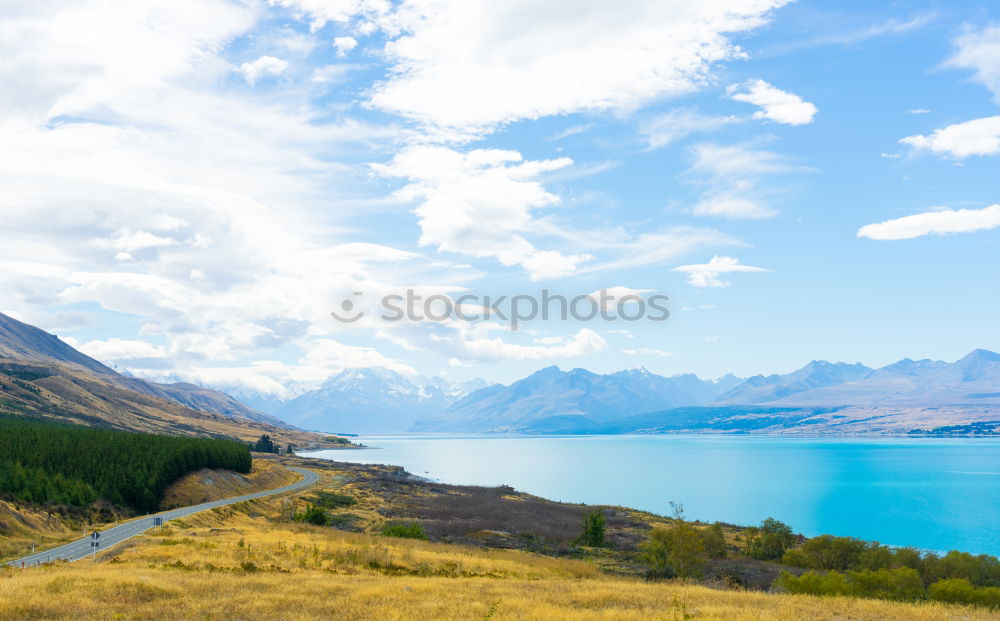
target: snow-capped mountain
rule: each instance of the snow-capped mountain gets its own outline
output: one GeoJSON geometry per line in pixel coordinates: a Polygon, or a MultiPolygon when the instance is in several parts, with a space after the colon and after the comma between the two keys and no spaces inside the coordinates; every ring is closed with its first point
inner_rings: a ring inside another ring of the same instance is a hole
{"type": "Polygon", "coordinates": [[[279,418],[304,428],[330,432],[355,433],[382,433],[408,431],[417,419],[440,414],[455,401],[465,396],[469,390],[487,384],[482,379],[460,384],[451,384],[439,378],[417,378],[411,380],[396,372],[385,368],[358,368],[346,370],[330,378],[318,388],[304,393],[282,405],[274,412],[279,418]]]}
{"type": "Polygon", "coordinates": [[[654,374],[642,368],[601,375],[579,368],[564,372],[555,366],[550,366],[508,386],[497,385],[478,390],[458,401],[441,415],[419,421],[413,430],[426,431],[498,432],[570,432],[640,412],[706,403],[743,380],[729,376],[717,381],[702,380],[691,374],[665,377],[654,374]]]}

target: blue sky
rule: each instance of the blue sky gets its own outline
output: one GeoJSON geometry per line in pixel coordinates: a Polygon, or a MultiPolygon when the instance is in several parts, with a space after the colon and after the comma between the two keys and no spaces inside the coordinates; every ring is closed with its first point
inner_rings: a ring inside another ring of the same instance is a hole
{"type": "Polygon", "coordinates": [[[287,396],[347,367],[386,366],[410,374],[510,381],[549,364],[607,372],[641,365],[661,374],[692,372],[707,377],[789,371],[817,358],[880,365],[905,357],[956,359],[974,347],[1000,349],[997,323],[1000,235],[1000,15],[991,3],[897,2],[861,3],[767,0],[629,2],[628,9],[603,3],[335,0],[185,1],[174,2],[60,2],[0,7],[0,31],[8,33],[0,75],[10,87],[0,101],[0,210],[0,310],[47,329],[100,359],[142,375],[287,396]],[[377,298],[411,288],[429,295],[589,294],[603,288],[669,296],[672,317],[666,322],[533,321],[515,332],[496,322],[383,322],[373,313],[377,298]],[[365,319],[346,326],[328,315],[345,299],[361,300],[365,319]]]}

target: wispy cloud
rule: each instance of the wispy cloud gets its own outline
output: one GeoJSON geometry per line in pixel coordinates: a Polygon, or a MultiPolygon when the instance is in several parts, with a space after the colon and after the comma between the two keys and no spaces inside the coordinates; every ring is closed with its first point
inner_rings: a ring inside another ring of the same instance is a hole
{"type": "Polygon", "coordinates": [[[642,123],[639,128],[639,133],[646,141],[649,149],[655,149],[667,146],[681,140],[691,134],[714,131],[741,121],[738,117],[730,115],[724,116],[710,116],[704,115],[692,108],[680,108],[652,118],[642,123]]]}
{"type": "Polygon", "coordinates": [[[941,209],[862,226],[857,233],[857,237],[877,240],[905,240],[930,235],[944,235],[973,232],[1000,227],[1000,204],[978,209],[941,209]]]}
{"type": "Polygon", "coordinates": [[[777,214],[777,210],[770,204],[775,191],[765,186],[764,180],[773,175],[808,169],[794,165],[791,159],[784,155],[745,144],[723,146],[710,143],[701,143],[692,148],[693,162],[687,174],[695,182],[707,188],[693,210],[695,215],[724,217],[740,219],[758,219],[771,217],[777,214]]]}

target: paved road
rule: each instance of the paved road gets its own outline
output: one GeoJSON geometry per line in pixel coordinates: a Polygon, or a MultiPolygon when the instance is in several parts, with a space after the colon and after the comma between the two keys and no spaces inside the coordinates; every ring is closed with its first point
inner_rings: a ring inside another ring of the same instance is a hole
{"type": "MultiPolygon", "coordinates": [[[[104,531],[100,532],[98,551],[103,551],[153,527],[154,517],[161,517],[164,523],[170,520],[187,516],[203,511],[244,501],[268,496],[303,488],[313,484],[318,480],[318,475],[310,471],[293,467],[288,468],[304,476],[300,481],[283,487],[172,510],[132,520],[104,531]]],[[[8,562],[16,567],[26,567],[40,564],[59,559],[70,561],[76,561],[93,554],[92,537],[87,537],[58,547],[8,562]]]]}

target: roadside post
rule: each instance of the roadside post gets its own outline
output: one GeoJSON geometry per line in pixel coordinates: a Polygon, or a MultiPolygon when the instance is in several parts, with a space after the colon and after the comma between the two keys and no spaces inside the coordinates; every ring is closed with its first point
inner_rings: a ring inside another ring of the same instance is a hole
{"type": "Polygon", "coordinates": [[[90,544],[93,549],[92,558],[96,559],[96,553],[98,549],[99,545],[99,539],[101,535],[99,532],[95,531],[91,534],[91,542],[90,544]]]}

